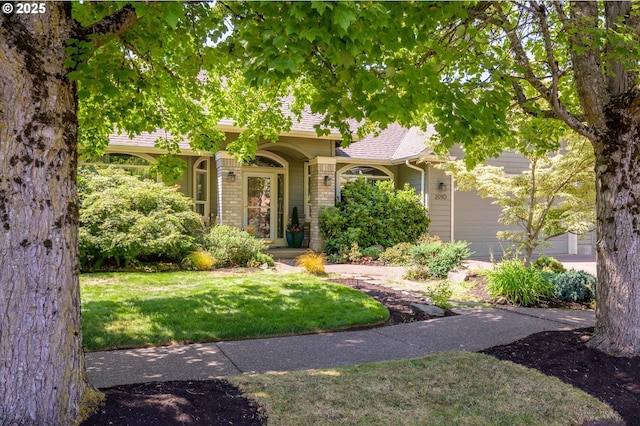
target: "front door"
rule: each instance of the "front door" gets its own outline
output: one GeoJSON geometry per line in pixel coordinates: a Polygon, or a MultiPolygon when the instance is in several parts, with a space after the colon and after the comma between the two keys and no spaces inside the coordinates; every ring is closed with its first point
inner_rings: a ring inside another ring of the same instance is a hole
{"type": "Polygon", "coordinates": [[[282,233],[283,223],[283,203],[284,187],[283,174],[277,173],[251,172],[244,172],[244,228],[258,238],[264,239],[271,244],[278,244],[283,237],[282,233]]]}
{"type": "Polygon", "coordinates": [[[250,175],[246,177],[246,203],[245,201],[246,210],[245,229],[258,238],[271,239],[273,226],[272,221],[272,201],[274,198],[272,193],[273,183],[273,177],[266,175],[250,175]]]}

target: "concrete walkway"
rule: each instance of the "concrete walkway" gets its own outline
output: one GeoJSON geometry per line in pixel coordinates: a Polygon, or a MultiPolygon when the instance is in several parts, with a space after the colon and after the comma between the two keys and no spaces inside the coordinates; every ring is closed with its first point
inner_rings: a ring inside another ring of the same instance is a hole
{"type": "Polygon", "coordinates": [[[461,315],[457,316],[366,330],[286,337],[138,349],[87,353],[86,362],[89,379],[95,385],[102,388],[118,385],[154,381],[187,380],[203,380],[233,375],[336,367],[388,360],[408,359],[439,352],[460,350],[477,351],[497,345],[506,344],[538,332],[549,330],[565,330],[593,326],[595,319],[594,311],[512,308],[508,309],[475,308],[461,310],[461,315]]]}

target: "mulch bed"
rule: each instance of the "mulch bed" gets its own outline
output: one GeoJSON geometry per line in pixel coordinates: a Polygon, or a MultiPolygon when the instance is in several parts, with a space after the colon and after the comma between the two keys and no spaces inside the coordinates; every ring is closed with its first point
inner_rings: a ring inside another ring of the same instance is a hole
{"type": "Polygon", "coordinates": [[[537,333],[507,345],[493,347],[481,352],[535,369],[547,375],[554,376],[596,397],[613,407],[623,418],[628,425],[640,425],[640,357],[613,357],[586,346],[593,332],[593,327],[570,331],[537,333]]]}
{"type": "MultiPolygon", "coordinates": [[[[428,320],[435,318],[423,312],[416,312],[411,308],[411,304],[427,304],[426,297],[420,294],[401,290],[396,290],[383,286],[370,283],[366,281],[355,279],[332,279],[327,281],[342,284],[358,290],[366,294],[380,302],[389,310],[390,316],[385,325],[394,325],[411,322],[428,320]]],[[[455,314],[449,310],[445,310],[445,316],[454,316],[455,314]]]]}
{"type": "MultiPolygon", "coordinates": [[[[239,390],[224,380],[210,380],[137,384],[102,389],[106,396],[106,404],[82,426],[113,425],[154,425],[163,426],[186,425],[229,425],[252,426],[265,424],[268,416],[261,408],[243,396],[239,390]]],[[[587,347],[585,343],[591,337],[592,329],[583,329],[564,332],[548,332],[538,333],[513,343],[488,349],[482,352],[536,369],[548,375],[552,375],[596,397],[612,406],[624,419],[628,425],[640,425],[640,357],[630,358],[616,358],[587,347]]],[[[431,319],[427,315],[414,313],[410,307],[411,303],[424,303],[424,297],[410,292],[399,291],[353,279],[336,281],[364,292],[383,303],[391,312],[387,325],[431,319]]]]}

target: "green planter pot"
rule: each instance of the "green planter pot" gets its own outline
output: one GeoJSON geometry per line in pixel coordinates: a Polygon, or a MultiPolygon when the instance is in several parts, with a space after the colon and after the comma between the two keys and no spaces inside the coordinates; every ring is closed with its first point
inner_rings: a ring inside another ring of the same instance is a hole
{"type": "Polygon", "coordinates": [[[294,232],[287,231],[286,236],[288,247],[293,248],[299,248],[303,245],[302,244],[304,237],[304,231],[300,231],[294,232]]]}

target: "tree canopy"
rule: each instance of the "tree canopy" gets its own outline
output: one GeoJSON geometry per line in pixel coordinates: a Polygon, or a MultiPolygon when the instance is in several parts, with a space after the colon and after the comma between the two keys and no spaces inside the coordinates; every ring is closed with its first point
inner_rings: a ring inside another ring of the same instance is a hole
{"type": "Polygon", "coordinates": [[[228,30],[228,9],[206,2],[129,2],[87,2],[73,4],[73,19],[83,28],[77,36],[68,40],[66,65],[70,71],[67,78],[77,82],[80,153],[95,158],[103,153],[114,130],[132,137],[143,132],[165,131],[165,135],[156,141],[156,146],[167,152],[157,160],[167,176],[173,170],[182,171],[177,155],[180,151],[179,142],[187,139],[192,149],[204,152],[218,152],[225,140],[225,133],[216,127],[224,119],[232,121],[242,132],[238,140],[231,143],[226,149],[244,159],[252,157],[260,139],[276,140],[281,131],[291,127],[291,119],[283,115],[280,105],[289,88],[287,80],[271,86],[251,87],[234,63],[221,53],[217,45],[228,30]],[[101,34],[100,29],[111,22],[120,24],[116,31],[101,34]]]}
{"type": "Polygon", "coordinates": [[[597,199],[598,259],[597,329],[589,344],[616,355],[640,355],[640,117],[638,82],[640,54],[640,7],[633,2],[545,2],[519,0],[511,2],[198,2],[46,2],[41,14],[0,14],[0,159],[5,175],[0,178],[0,300],[6,301],[0,337],[7,350],[0,365],[0,412],[9,424],[75,424],[99,398],[85,379],[81,346],[77,259],[78,225],[76,176],[78,144],[85,155],[101,154],[114,128],[132,135],[162,127],[169,133],[157,143],[170,154],[162,159],[169,168],[179,168],[176,142],[186,136],[195,150],[216,151],[223,136],[214,126],[224,116],[245,130],[227,149],[241,158],[252,157],[259,138],[273,139],[292,122],[277,108],[283,94],[294,93],[294,113],[308,104],[313,112],[326,114],[320,133],[335,126],[349,142],[354,119],[361,134],[398,122],[404,126],[434,124],[441,150],[461,142],[469,166],[508,148],[558,149],[555,136],[569,128],[588,139],[594,148],[597,199]]]}
{"type": "Polygon", "coordinates": [[[314,112],[327,112],[325,123],[346,129],[349,117],[360,121],[362,131],[385,127],[392,122],[423,127],[432,122],[437,131],[436,142],[441,151],[461,142],[468,167],[509,148],[542,153],[557,149],[558,136],[570,129],[589,140],[594,148],[597,201],[598,306],[596,332],[590,344],[610,353],[633,355],[640,353],[640,288],[640,170],[640,117],[638,84],[640,57],[640,6],[630,1],[610,2],[546,2],[520,0],[509,2],[419,2],[411,3],[345,2],[243,3],[226,5],[233,11],[233,33],[224,43],[244,62],[245,76],[256,85],[267,86],[280,79],[300,76],[306,84],[302,94],[314,112]]]}

